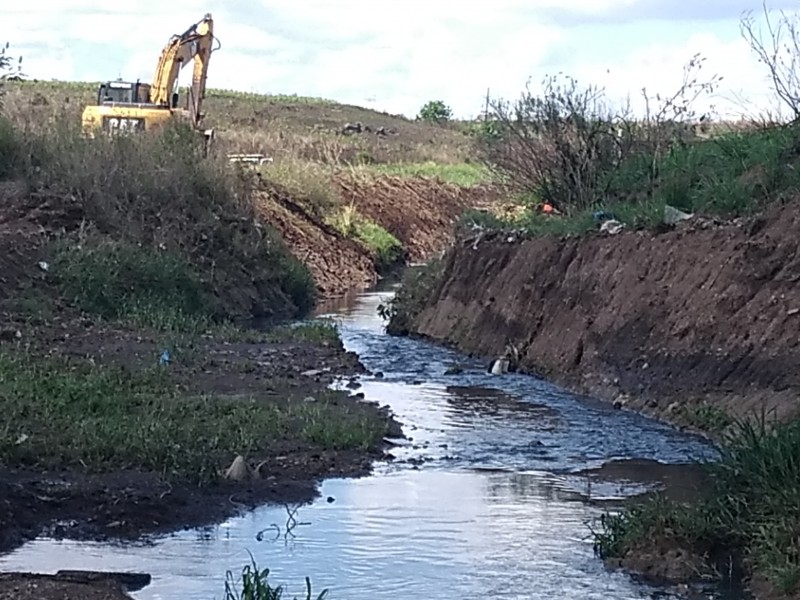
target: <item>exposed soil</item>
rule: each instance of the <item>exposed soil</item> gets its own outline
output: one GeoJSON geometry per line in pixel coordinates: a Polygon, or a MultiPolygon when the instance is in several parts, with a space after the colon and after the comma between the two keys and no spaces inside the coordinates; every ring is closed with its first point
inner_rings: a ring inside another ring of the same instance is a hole
{"type": "Polygon", "coordinates": [[[0,600],[70,600],[74,599],[89,600],[130,600],[131,596],[126,594],[123,586],[111,579],[97,580],[86,578],[52,575],[21,573],[1,573],[0,578],[0,600]]]}
{"type": "Polygon", "coordinates": [[[461,240],[448,255],[443,277],[414,320],[412,332],[485,356],[498,355],[510,341],[520,349],[521,368],[577,390],[618,401],[618,405],[674,420],[706,403],[737,416],[764,407],[782,420],[798,415],[797,393],[800,389],[800,291],[800,252],[794,233],[800,224],[800,201],[794,200],[750,221],[725,224],[692,221],[666,233],[628,232],[608,237],[530,239],[509,242],[507,233],[461,240]]]}
{"type": "MultiPolygon", "coordinates": [[[[353,204],[360,213],[392,233],[404,246],[408,260],[412,262],[425,261],[445,249],[452,239],[457,218],[468,208],[487,205],[500,194],[491,187],[464,188],[432,179],[410,179],[386,176],[370,180],[354,180],[348,177],[339,177],[332,183],[346,205],[353,204]]],[[[323,298],[338,297],[354,289],[363,289],[375,283],[379,277],[375,264],[375,256],[364,246],[344,236],[329,224],[306,203],[293,199],[283,188],[261,178],[257,212],[260,218],[277,229],[294,255],[309,267],[323,298]]]]}
{"type": "Polygon", "coordinates": [[[454,226],[459,217],[467,209],[486,205],[497,199],[500,194],[497,188],[489,186],[478,186],[467,188],[431,179],[408,179],[397,177],[383,177],[371,181],[340,178],[335,183],[345,203],[352,203],[359,212],[382,226],[394,235],[405,246],[410,262],[423,262],[445,249],[451,243],[454,232],[454,226]]]}
{"type": "MultiPolygon", "coordinates": [[[[301,503],[315,498],[321,478],[366,475],[376,459],[388,458],[380,444],[364,451],[327,449],[299,440],[276,439],[259,457],[261,478],[238,482],[224,480],[203,489],[166,480],[156,473],[127,470],[100,474],[81,469],[43,472],[0,463],[0,551],[8,551],[40,534],[77,539],[132,539],[217,522],[263,503],[301,503]]],[[[136,369],[157,364],[163,348],[164,334],[106,323],[80,314],[66,304],[46,278],[47,245],[56,229],[17,214],[16,209],[0,213],[0,350],[23,350],[38,356],[61,356],[136,369]]],[[[232,395],[257,394],[260,401],[278,404],[300,402],[320,394],[329,394],[328,385],[337,377],[351,377],[365,371],[355,354],[346,352],[339,342],[312,341],[286,336],[269,340],[231,341],[202,337],[193,340],[191,356],[175,357],[169,368],[173,380],[188,393],[232,395]]],[[[21,575],[0,577],[0,598],[123,598],[123,593],[116,587],[101,583],[66,582],[21,575]]],[[[402,435],[398,424],[375,404],[341,393],[328,402],[345,410],[386,421],[393,435],[402,435]]]]}

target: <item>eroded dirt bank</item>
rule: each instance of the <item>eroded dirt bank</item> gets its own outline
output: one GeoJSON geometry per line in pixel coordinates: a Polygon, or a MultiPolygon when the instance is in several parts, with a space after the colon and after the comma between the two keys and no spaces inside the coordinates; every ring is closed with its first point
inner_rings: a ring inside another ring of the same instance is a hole
{"type": "MultiPolygon", "coordinates": [[[[467,208],[486,205],[500,193],[489,186],[463,187],[431,179],[386,176],[355,179],[340,175],[331,184],[345,205],[352,205],[363,215],[393,234],[403,245],[408,263],[424,261],[445,249],[452,239],[456,221],[467,208]]],[[[340,296],[354,289],[363,289],[375,283],[379,276],[374,256],[367,248],[335,229],[302,198],[295,198],[278,186],[261,177],[259,200],[255,206],[260,219],[276,228],[293,254],[309,267],[323,299],[340,296]]]]}
{"type": "Polygon", "coordinates": [[[796,233],[800,224],[800,202],[796,200],[745,222],[717,225],[690,222],[665,233],[628,232],[608,237],[594,236],[584,239],[552,238],[510,241],[507,233],[460,240],[446,258],[441,279],[412,311],[411,332],[481,355],[496,356],[510,342],[520,347],[522,368],[569,387],[623,402],[632,407],[667,419],[699,411],[705,402],[734,415],[765,406],[784,420],[798,414],[797,393],[800,386],[800,287],[800,255],[796,233]]]}

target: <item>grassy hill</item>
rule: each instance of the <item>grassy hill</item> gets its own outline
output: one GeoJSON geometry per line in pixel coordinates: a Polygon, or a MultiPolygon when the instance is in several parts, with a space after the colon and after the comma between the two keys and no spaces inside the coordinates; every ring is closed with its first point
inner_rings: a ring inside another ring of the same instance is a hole
{"type": "MultiPolygon", "coordinates": [[[[325,99],[294,96],[276,96],[211,89],[205,101],[206,124],[216,130],[221,145],[229,152],[265,153],[279,163],[297,159],[333,165],[364,166],[374,165],[374,171],[390,174],[435,175],[459,183],[478,182],[483,172],[469,161],[474,154],[467,128],[461,123],[438,125],[325,99]],[[342,134],[343,126],[359,123],[366,128],[360,133],[342,134]]],[[[43,118],[64,115],[78,124],[83,106],[94,101],[98,83],[49,81],[8,82],[5,103],[7,112],[27,115],[31,118],[43,118]]]]}

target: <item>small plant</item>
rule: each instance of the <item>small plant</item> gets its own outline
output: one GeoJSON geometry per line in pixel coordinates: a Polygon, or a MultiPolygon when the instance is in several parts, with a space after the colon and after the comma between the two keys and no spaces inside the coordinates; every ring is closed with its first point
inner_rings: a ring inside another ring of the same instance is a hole
{"type": "MultiPolygon", "coordinates": [[[[251,563],[243,568],[238,583],[229,569],[226,573],[225,590],[225,600],[282,600],[286,589],[282,586],[272,587],[268,581],[270,572],[267,568],[259,570],[254,558],[250,552],[251,563]]],[[[316,596],[312,596],[311,578],[305,577],[306,591],[305,600],[324,600],[327,596],[329,590],[325,589],[316,596]]]]}
{"type": "Polygon", "coordinates": [[[724,435],[720,461],[706,465],[712,484],[705,495],[692,505],[680,504],[656,497],[630,507],[618,514],[605,513],[600,519],[600,531],[594,531],[595,550],[600,557],[622,557],[631,551],[646,550],[651,546],[668,542],[691,549],[699,556],[711,557],[714,551],[742,555],[750,571],[766,578],[780,593],[789,594],[796,592],[800,586],[800,516],[797,510],[797,500],[800,496],[800,421],[769,426],[763,413],[758,418],[733,420],[730,431],[724,435]]]}
{"type": "Polygon", "coordinates": [[[452,109],[440,100],[433,100],[426,103],[420,110],[417,118],[420,120],[442,124],[450,120],[452,116],[452,109]]]}

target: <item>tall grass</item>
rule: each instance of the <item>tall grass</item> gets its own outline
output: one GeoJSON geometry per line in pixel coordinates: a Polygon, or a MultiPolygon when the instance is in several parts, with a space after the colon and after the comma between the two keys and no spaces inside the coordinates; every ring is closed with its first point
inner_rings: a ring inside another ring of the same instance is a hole
{"type": "MultiPolygon", "coordinates": [[[[670,151],[656,160],[654,186],[648,178],[653,166],[653,156],[645,153],[629,157],[613,175],[608,187],[608,195],[585,208],[565,208],[562,215],[544,215],[537,212],[540,199],[536,195],[517,198],[526,210],[514,218],[500,218],[482,225],[495,229],[521,229],[533,235],[580,235],[597,228],[592,214],[597,210],[609,211],[629,229],[652,228],[664,223],[665,206],[669,205],[685,212],[723,218],[732,218],[751,215],[764,208],[768,203],[789,196],[800,188],[800,161],[796,151],[800,136],[800,127],[776,127],[760,130],[724,132],[712,138],[672,147],[670,151]]],[[[475,214],[466,216],[466,223],[477,223],[475,214]]]]}
{"type": "Polygon", "coordinates": [[[157,472],[167,477],[202,484],[214,482],[219,470],[237,454],[258,456],[289,441],[322,450],[368,450],[377,444],[387,429],[382,419],[356,405],[346,408],[334,395],[318,394],[315,402],[267,402],[258,397],[194,396],[181,392],[153,355],[153,366],[142,370],[95,365],[87,361],[47,358],[7,351],[0,353],[0,396],[4,401],[0,424],[0,459],[4,464],[45,469],[76,468],[98,473],[130,468],[157,472]]]}
{"type": "Polygon", "coordinates": [[[741,555],[751,572],[768,580],[780,593],[789,594],[800,590],[800,425],[798,421],[777,425],[768,423],[763,413],[759,419],[737,420],[724,439],[720,462],[707,465],[713,484],[707,495],[693,505],[677,504],[658,497],[619,513],[604,515],[599,532],[595,532],[595,549],[601,557],[620,557],[661,542],[666,538],[688,545],[699,553],[713,558],[724,554],[741,555]]]}
{"type": "MultiPolygon", "coordinates": [[[[63,226],[62,241],[73,249],[62,253],[60,264],[70,290],[82,303],[108,312],[123,293],[120,283],[130,286],[158,286],[158,304],[187,303],[169,307],[173,311],[195,313],[200,303],[198,288],[203,287],[213,317],[304,316],[316,302],[316,287],[309,270],[288,251],[276,231],[255,219],[250,174],[233,168],[223,157],[203,157],[199,137],[188,127],[176,123],[160,131],[133,136],[82,138],[78,127],[56,114],[50,122],[15,124],[0,118],[0,154],[6,157],[2,177],[24,180],[44,201],[61,212],[50,227],[63,226]],[[79,288],[85,283],[104,292],[94,300],[79,288]],[[179,267],[174,256],[186,264],[179,267]],[[115,243],[102,243],[110,237],[115,243]],[[178,294],[175,285],[183,286],[178,294]]],[[[153,308],[154,298],[144,298],[145,309],[153,308]]]]}

